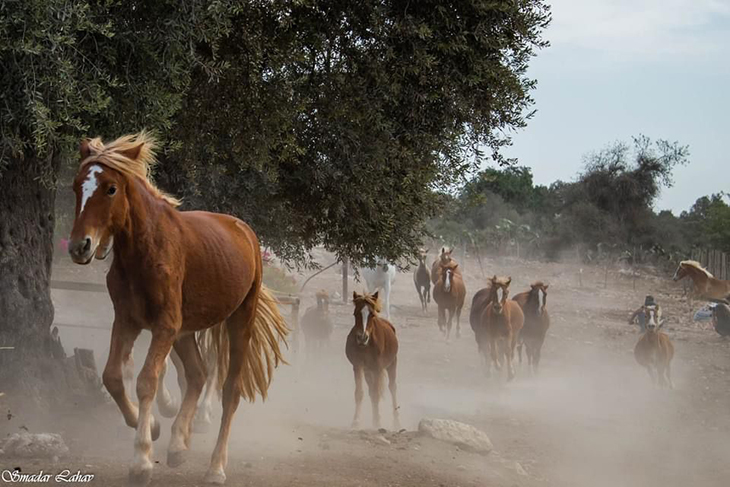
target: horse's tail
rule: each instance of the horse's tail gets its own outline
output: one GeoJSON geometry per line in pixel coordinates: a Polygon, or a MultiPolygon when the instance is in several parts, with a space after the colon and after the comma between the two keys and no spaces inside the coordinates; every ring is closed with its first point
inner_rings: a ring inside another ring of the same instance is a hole
{"type": "MultiPolygon", "coordinates": [[[[273,375],[273,369],[280,363],[288,363],[284,360],[279,341],[284,343],[287,348],[286,337],[289,332],[287,325],[279,310],[277,301],[266,287],[262,285],[258,298],[254,321],[248,333],[247,339],[243,346],[243,362],[240,380],[241,397],[253,403],[258,392],[265,401],[267,393],[273,375]]],[[[221,324],[212,329],[213,344],[218,360],[218,386],[221,390],[228,372],[229,360],[229,337],[226,327],[221,324]]]]}

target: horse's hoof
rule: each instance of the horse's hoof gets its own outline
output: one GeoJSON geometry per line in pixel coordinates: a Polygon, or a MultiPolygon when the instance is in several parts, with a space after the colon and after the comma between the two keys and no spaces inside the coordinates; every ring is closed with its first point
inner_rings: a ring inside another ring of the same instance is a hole
{"type": "Polygon", "coordinates": [[[187,455],[187,451],[183,450],[178,451],[169,451],[167,458],[167,465],[172,468],[175,468],[185,463],[187,455]]]}
{"type": "Polygon", "coordinates": [[[193,433],[200,434],[204,434],[209,432],[212,425],[211,421],[199,420],[193,421],[192,429],[193,433]]]}
{"type": "Polygon", "coordinates": [[[152,469],[150,468],[139,471],[130,470],[128,478],[128,484],[132,487],[146,487],[151,482],[152,474],[152,469]]]}
{"type": "Polygon", "coordinates": [[[161,430],[161,425],[159,421],[153,416],[152,420],[151,431],[151,435],[152,441],[156,441],[160,436],[161,430]]]}
{"type": "Polygon", "coordinates": [[[204,478],[204,482],[209,484],[222,485],[226,482],[226,477],[225,473],[221,470],[214,471],[209,469],[204,478]]]}

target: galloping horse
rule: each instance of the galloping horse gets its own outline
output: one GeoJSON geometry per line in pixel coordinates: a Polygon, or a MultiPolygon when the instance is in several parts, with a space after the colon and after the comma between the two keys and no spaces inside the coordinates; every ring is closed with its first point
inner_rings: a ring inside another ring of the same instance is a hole
{"type": "MultiPolygon", "coordinates": [[[[431,282],[435,285],[438,280],[441,272],[442,266],[447,266],[452,263],[457,264],[451,255],[454,249],[446,247],[442,247],[441,252],[438,258],[433,262],[431,272],[431,282]]],[[[461,274],[460,269],[456,271],[460,276],[461,274]]]]}
{"type": "Polygon", "coordinates": [[[181,465],[190,443],[190,431],[198,400],[206,380],[205,366],[194,333],[211,328],[213,352],[217,358],[219,387],[224,379],[222,400],[223,408],[220,431],[205,480],[212,483],[224,484],[231,422],[241,397],[253,401],[257,393],[265,398],[275,366],[283,359],[278,341],[284,341],[288,331],[274,298],[262,284],[262,262],[258,239],[248,225],[231,216],[197,211],[181,212],[176,209],[180,202],[159,190],[150,179],[151,166],[154,162],[155,141],[143,132],[104,144],[100,138],[82,141],[80,148],[81,162],[72,186],[76,195],[76,213],[69,246],[70,255],[76,264],[88,264],[95,258],[104,259],[114,248],[114,258],[106,281],[115,312],[109,356],[103,375],[103,383],[119,407],[128,425],[136,429],[135,454],[130,470],[130,483],[146,486],[152,475],[152,442],[160,435],[160,423],[152,416],[152,402],[156,395],[160,373],[173,347],[185,368],[186,389],[180,410],[173,424],[167,462],[171,466],[181,465]],[[152,332],[151,345],[136,384],[139,407],[132,403],[126,393],[123,378],[123,363],[142,329],[152,332]]]}
{"type": "Polygon", "coordinates": [[[390,319],[390,300],[391,288],[396,276],[396,267],[379,257],[374,268],[363,268],[361,272],[369,292],[373,293],[382,289],[384,296],[385,315],[386,319],[390,319]]]}
{"type": "Polygon", "coordinates": [[[657,383],[661,387],[666,386],[673,388],[670,365],[674,354],[674,348],[668,336],[660,331],[663,326],[663,321],[661,317],[661,308],[657,305],[644,307],[646,327],[646,332],[642,335],[637,344],[634,351],[635,357],[638,363],[646,368],[653,382],[657,383]]]}
{"type": "MultiPolygon", "coordinates": [[[[508,300],[511,278],[499,278],[495,275],[491,280],[491,287],[493,295],[483,315],[483,321],[489,343],[489,349],[491,353],[491,358],[497,370],[501,370],[503,359],[507,366],[508,380],[512,380],[514,376],[513,358],[517,339],[524,323],[524,315],[519,305],[514,301],[508,300]]],[[[487,362],[487,374],[490,375],[489,362],[487,362]]]]}
{"type": "Polygon", "coordinates": [[[458,265],[454,260],[447,264],[442,264],[439,272],[440,276],[435,285],[433,291],[433,297],[438,306],[438,324],[440,331],[445,332],[446,340],[449,341],[453,318],[456,315],[456,337],[460,338],[460,317],[466,294],[466,289],[461,274],[456,272],[458,265]],[[445,317],[448,311],[448,319],[445,317]]]}
{"type": "Polygon", "coordinates": [[[324,290],[320,290],[315,295],[317,302],[316,306],[309,307],[305,312],[301,320],[301,328],[306,341],[308,359],[313,359],[317,357],[328,343],[334,327],[329,312],[329,294],[324,290]]]}
{"type": "Polygon", "coordinates": [[[531,372],[536,374],[538,370],[542,346],[544,342],[547,331],[550,325],[550,318],[546,306],[548,285],[539,281],[532,284],[530,290],[516,295],[512,300],[518,303],[524,314],[524,325],[519,334],[518,339],[518,353],[520,364],[522,363],[522,345],[525,344],[528,361],[528,366],[531,372]]]}
{"type": "Polygon", "coordinates": [[[692,307],[692,299],[696,298],[708,300],[730,300],[730,281],[721,280],[714,277],[711,273],[701,266],[699,262],[691,260],[681,261],[675,272],[673,278],[674,281],[678,281],[688,276],[692,279],[694,286],[694,292],[690,296],[690,307],[692,307]]]}
{"type": "Polygon", "coordinates": [[[419,251],[418,258],[419,264],[414,273],[414,283],[421,302],[423,313],[427,312],[427,305],[430,301],[431,293],[431,287],[430,274],[425,263],[428,251],[428,249],[419,251]]]}
{"type": "Polygon", "coordinates": [[[383,374],[387,371],[393,411],[393,427],[397,432],[400,428],[397,395],[397,364],[398,342],[394,326],[388,321],[378,316],[380,305],[377,292],[372,295],[360,295],[355,292],[353,294],[355,324],[346,339],[346,355],[353,367],[355,383],[355,412],[352,424],[353,429],[359,427],[363,390],[362,381],[364,376],[368,386],[372,408],[373,428],[380,428],[379,404],[384,380],[383,374]]]}
{"type": "Polygon", "coordinates": [[[470,310],[470,325],[475,334],[475,339],[478,346],[478,354],[484,359],[487,366],[489,359],[489,342],[485,327],[483,326],[482,319],[484,313],[493,296],[491,285],[491,281],[488,280],[487,287],[481,289],[474,294],[470,310]]]}

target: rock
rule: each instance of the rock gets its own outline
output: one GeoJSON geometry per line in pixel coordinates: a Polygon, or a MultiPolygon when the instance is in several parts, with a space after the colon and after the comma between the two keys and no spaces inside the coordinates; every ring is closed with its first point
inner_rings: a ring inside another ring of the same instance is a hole
{"type": "Polygon", "coordinates": [[[390,441],[383,436],[382,435],[378,435],[376,438],[376,440],[384,444],[389,445],[391,444],[391,441],[390,441]]]}
{"type": "Polygon", "coordinates": [[[47,433],[33,434],[25,432],[12,435],[8,438],[3,447],[6,455],[11,456],[30,458],[35,457],[42,457],[46,458],[61,457],[68,455],[69,451],[63,439],[60,435],[47,433]]]}
{"type": "Polygon", "coordinates": [[[525,470],[521,465],[520,463],[516,462],[515,461],[514,467],[518,475],[523,476],[528,476],[528,474],[525,470]]]}
{"type": "Polygon", "coordinates": [[[420,433],[431,437],[435,439],[452,443],[460,446],[465,449],[479,453],[486,454],[493,450],[493,446],[490,440],[486,434],[469,425],[455,421],[449,420],[424,418],[419,423],[418,429],[420,433]]]}

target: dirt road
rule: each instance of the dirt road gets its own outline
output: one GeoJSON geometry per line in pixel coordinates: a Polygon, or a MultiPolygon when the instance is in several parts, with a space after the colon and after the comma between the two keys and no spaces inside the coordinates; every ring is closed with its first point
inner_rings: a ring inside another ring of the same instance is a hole
{"type": "MultiPolygon", "coordinates": [[[[730,447],[730,342],[692,324],[680,287],[665,279],[645,277],[635,283],[613,276],[604,290],[602,271],[586,272],[581,289],[576,266],[504,260],[484,262],[485,273],[511,275],[513,296],[537,278],[550,283],[548,306],[553,322],[544,347],[540,376],[531,377],[521,368],[514,383],[506,383],[503,377],[487,379],[483,374],[465,309],[461,338],[446,344],[436,326],[435,304],[423,316],[410,274],[399,274],[394,290],[392,316],[400,339],[399,384],[402,423],[407,433],[348,430],[354,408],[352,372],[344,355],[344,339],[353,322],[351,305],[332,305],[336,328],[330,350],[315,360],[306,357],[306,349],[293,359],[294,365],[277,370],[268,402],[240,405],[229,453],[228,485],[265,486],[539,486],[730,486],[730,464],[725,460],[730,447]],[[625,324],[629,314],[651,292],[665,309],[666,327],[677,349],[672,369],[676,390],[657,390],[650,384],[648,374],[635,363],[632,350],[638,338],[638,328],[625,324]],[[463,421],[488,433],[496,450],[485,457],[413,433],[422,417],[435,417],[463,421]]],[[[73,453],[55,465],[37,461],[11,461],[27,471],[72,469],[96,474],[92,485],[123,486],[132,450],[132,432],[123,426],[115,405],[103,408],[66,410],[51,418],[24,417],[20,410],[0,428],[2,436],[24,425],[32,431],[61,431],[73,453]]],[[[189,462],[174,471],[164,464],[170,421],[163,420],[163,436],[155,445],[156,468],[152,485],[200,486],[217,431],[194,436],[189,462]]],[[[110,314],[105,296],[92,300],[61,292],[54,295],[60,319],[108,326],[110,314]]],[[[108,346],[108,333],[63,328],[62,337],[68,350],[80,345],[93,346],[100,357],[108,346]]],[[[305,307],[312,304],[315,289],[339,290],[341,277],[334,268],[316,277],[307,287],[305,307]]],[[[462,262],[469,302],[484,279],[476,262],[462,262]]],[[[389,397],[381,406],[385,426],[390,424],[389,397]]],[[[140,364],[145,349],[141,343],[136,352],[140,364]]],[[[0,458],[3,469],[11,460],[0,458]]]]}

